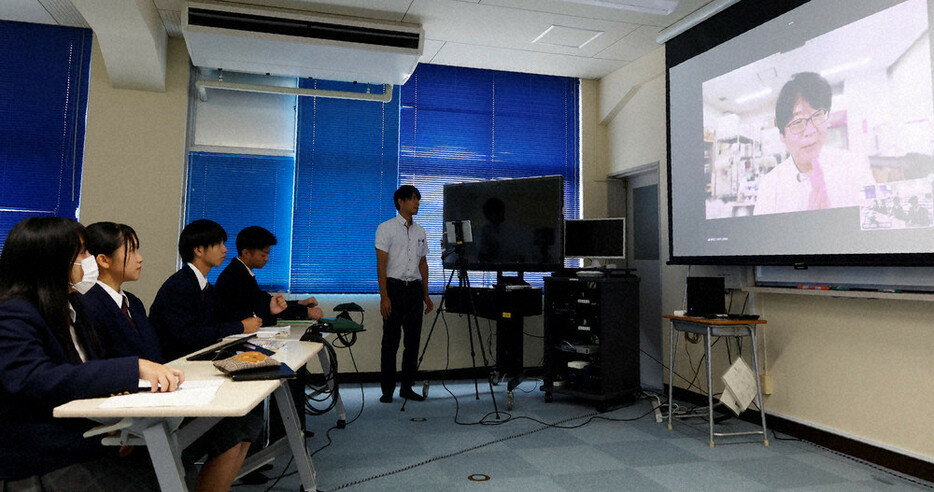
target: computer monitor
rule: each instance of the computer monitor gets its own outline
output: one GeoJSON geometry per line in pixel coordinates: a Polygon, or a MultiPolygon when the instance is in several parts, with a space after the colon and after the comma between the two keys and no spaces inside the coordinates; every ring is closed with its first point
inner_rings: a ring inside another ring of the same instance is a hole
{"type": "Polygon", "coordinates": [[[624,218],[602,218],[600,219],[574,219],[565,221],[565,256],[571,258],[625,259],[625,242],[626,230],[624,218]]]}

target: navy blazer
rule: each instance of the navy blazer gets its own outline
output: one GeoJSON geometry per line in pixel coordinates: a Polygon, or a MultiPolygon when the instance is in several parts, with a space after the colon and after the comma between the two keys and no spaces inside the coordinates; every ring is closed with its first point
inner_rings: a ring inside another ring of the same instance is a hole
{"type": "Polygon", "coordinates": [[[217,302],[215,314],[219,321],[230,321],[241,320],[255,315],[263,319],[263,326],[275,326],[277,318],[290,319],[307,319],[307,307],[301,305],[296,301],[289,301],[287,309],[276,315],[272,315],[269,306],[272,296],[261,290],[255,278],[238,259],[232,259],[218,277],[216,282],[217,302]]]}
{"type": "Polygon", "coordinates": [[[99,337],[105,357],[137,356],[154,362],[165,363],[158,336],[147,317],[144,305],[134,294],[124,291],[128,299],[128,309],[133,319],[132,324],[107,291],[100,284],[96,284],[85,294],[80,296],[85,312],[99,337]]]}
{"type": "Polygon", "coordinates": [[[138,356],[99,360],[87,340],[85,328],[76,323],[75,330],[89,359],[80,365],[73,363],[33,304],[25,300],[15,299],[0,304],[0,480],[14,479],[47,473],[78,462],[95,459],[103,455],[105,449],[100,443],[100,436],[86,439],[81,434],[96,424],[86,419],[53,418],[52,409],[71,400],[96,397],[137,390],[139,377],[138,356]]]}
{"type": "Polygon", "coordinates": [[[150,309],[149,319],[159,337],[164,357],[170,361],[209,346],[226,336],[243,333],[243,326],[240,321],[228,322],[217,322],[215,318],[216,293],[214,288],[209,282],[204,292],[200,288],[197,276],[187,264],[167,279],[160,288],[150,309]]]}

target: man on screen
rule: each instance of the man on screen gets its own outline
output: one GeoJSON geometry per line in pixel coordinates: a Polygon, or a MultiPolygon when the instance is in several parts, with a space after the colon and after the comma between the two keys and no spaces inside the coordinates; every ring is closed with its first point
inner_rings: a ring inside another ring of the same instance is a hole
{"type": "Polygon", "coordinates": [[[754,215],[857,206],[861,199],[861,192],[864,186],[875,183],[867,157],[829,147],[825,149],[832,92],[830,84],[817,73],[803,72],[794,75],[783,87],[778,96],[775,111],[775,124],[790,155],[759,181],[754,215]]]}

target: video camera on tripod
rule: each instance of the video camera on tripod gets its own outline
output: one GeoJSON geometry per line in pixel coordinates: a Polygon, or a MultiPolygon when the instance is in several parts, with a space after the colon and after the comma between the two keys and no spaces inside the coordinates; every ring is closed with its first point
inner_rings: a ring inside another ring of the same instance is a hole
{"type": "Polygon", "coordinates": [[[473,237],[470,220],[457,220],[445,222],[444,240],[445,246],[453,246],[456,251],[459,248],[463,248],[466,243],[473,243],[473,237]]]}

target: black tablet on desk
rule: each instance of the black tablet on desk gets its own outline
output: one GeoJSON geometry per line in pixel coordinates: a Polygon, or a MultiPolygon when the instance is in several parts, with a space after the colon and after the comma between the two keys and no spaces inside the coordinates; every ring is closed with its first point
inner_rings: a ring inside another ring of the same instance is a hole
{"type": "Polygon", "coordinates": [[[279,366],[267,367],[233,372],[228,374],[231,379],[235,381],[250,381],[261,380],[284,379],[291,379],[297,377],[296,373],[287,364],[281,363],[279,366]]]}

